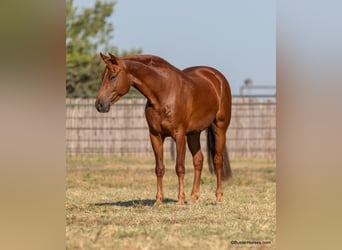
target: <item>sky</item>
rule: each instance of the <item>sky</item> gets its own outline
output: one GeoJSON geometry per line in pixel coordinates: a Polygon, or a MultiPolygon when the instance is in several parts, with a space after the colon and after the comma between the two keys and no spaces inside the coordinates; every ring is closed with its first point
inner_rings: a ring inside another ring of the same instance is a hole
{"type": "MultiPolygon", "coordinates": [[[[214,67],[221,71],[229,81],[233,94],[239,94],[240,87],[247,78],[251,79],[254,85],[276,85],[276,0],[215,0],[211,1],[197,0],[175,0],[171,1],[153,0],[117,0],[114,8],[114,12],[110,19],[114,27],[114,37],[111,43],[121,49],[142,48],[144,54],[153,54],[162,57],[175,66],[181,69],[192,66],[205,65],[214,67]]],[[[75,0],[75,5],[79,7],[86,6],[92,6],[95,1],[91,0],[85,1],[75,0]]],[[[261,92],[269,94],[269,89],[261,92]]],[[[270,91],[274,94],[275,90],[270,91]]],[[[260,90],[256,93],[260,94],[260,90]]]]}

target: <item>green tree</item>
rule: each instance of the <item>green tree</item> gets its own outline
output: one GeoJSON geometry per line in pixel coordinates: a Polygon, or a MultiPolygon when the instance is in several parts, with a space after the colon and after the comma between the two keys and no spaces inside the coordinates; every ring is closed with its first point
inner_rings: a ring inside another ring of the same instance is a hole
{"type": "Polygon", "coordinates": [[[98,54],[100,50],[106,52],[110,52],[117,55],[140,54],[142,49],[135,49],[120,52],[118,48],[109,44],[113,36],[114,29],[112,24],[107,19],[113,14],[115,3],[114,1],[104,2],[96,0],[92,8],[84,8],[80,10],[75,7],[73,0],[67,0],[66,5],[66,67],[66,88],[68,97],[75,97],[94,96],[100,87],[101,81],[100,77],[104,67],[98,54]]]}

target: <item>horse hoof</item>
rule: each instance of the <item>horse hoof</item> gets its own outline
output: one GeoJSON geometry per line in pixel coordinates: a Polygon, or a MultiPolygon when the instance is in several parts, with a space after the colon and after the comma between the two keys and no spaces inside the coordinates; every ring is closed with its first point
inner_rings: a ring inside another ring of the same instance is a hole
{"type": "Polygon", "coordinates": [[[191,198],[189,202],[190,205],[194,205],[198,202],[198,198],[191,198]]]}
{"type": "Polygon", "coordinates": [[[160,200],[156,200],[156,201],[153,206],[156,207],[160,207],[162,205],[162,201],[160,200]]]}
{"type": "Polygon", "coordinates": [[[178,201],[177,204],[177,206],[182,207],[186,206],[185,205],[184,201],[178,201]]]}
{"type": "Polygon", "coordinates": [[[222,200],[218,200],[217,199],[216,204],[219,205],[223,204],[223,201],[222,200]]]}

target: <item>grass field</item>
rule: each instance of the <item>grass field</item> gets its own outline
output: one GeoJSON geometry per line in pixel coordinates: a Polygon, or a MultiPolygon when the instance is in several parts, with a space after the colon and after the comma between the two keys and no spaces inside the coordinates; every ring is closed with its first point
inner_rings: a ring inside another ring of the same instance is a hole
{"type": "MultiPolygon", "coordinates": [[[[66,241],[67,249],[240,249],[275,249],[276,213],[276,188],[275,161],[247,159],[232,160],[233,179],[223,184],[223,193],[224,203],[217,205],[215,199],[216,177],[209,174],[206,164],[203,170],[201,184],[201,195],[199,201],[194,205],[177,206],[178,181],[174,168],[174,162],[166,160],[166,172],[164,178],[164,204],[157,208],[153,207],[156,191],[156,178],[154,172],[154,158],[141,157],[72,157],[67,159],[66,192],[66,241]],[[232,244],[231,241],[255,241],[248,244],[232,244]]],[[[193,169],[191,159],[187,159],[185,182],[186,200],[190,198],[193,176],[193,169]]]]}

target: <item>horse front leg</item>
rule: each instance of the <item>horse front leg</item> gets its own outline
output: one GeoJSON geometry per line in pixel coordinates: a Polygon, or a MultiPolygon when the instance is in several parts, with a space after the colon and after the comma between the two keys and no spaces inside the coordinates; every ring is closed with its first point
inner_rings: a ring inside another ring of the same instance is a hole
{"type": "Polygon", "coordinates": [[[157,178],[157,190],[155,206],[158,206],[162,204],[163,196],[163,191],[162,184],[163,178],[165,171],[165,166],[163,162],[163,143],[165,138],[158,134],[159,135],[155,135],[151,133],[150,134],[150,138],[155,157],[155,171],[157,178]]]}
{"type": "Polygon", "coordinates": [[[178,178],[179,185],[178,200],[177,205],[184,205],[185,198],[184,187],[185,166],[186,141],[185,134],[185,133],[179,133],[175,136],[176,144],[177,155],[176,160],[176,171],[178,178]]]}

